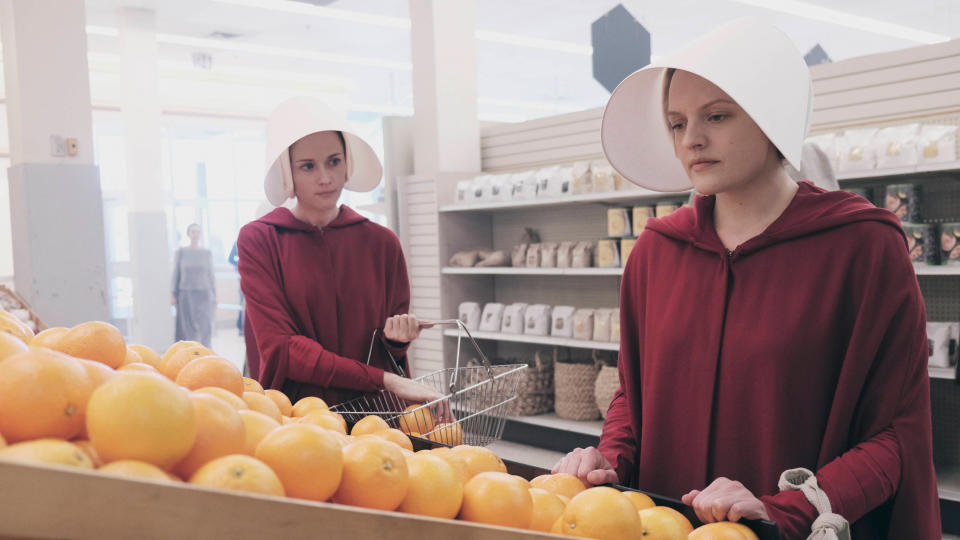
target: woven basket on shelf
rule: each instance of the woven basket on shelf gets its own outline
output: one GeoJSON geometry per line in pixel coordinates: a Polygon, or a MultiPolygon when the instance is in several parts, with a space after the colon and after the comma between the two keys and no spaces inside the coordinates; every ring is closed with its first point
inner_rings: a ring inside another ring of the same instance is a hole
{"type": "Polygon", "coordinates": [[[594,356],[594,362],[584,363],[557,362],[555,368],[555,410],[557,415],[562,418],[582,421],[599,419],[600,415],[594,392],[599,364],[594,356]]]}
{"type": "Polygon", "coordinates": [[[596,379],[594,390],[596,403],[602,417],[605,419],[607,414],[608,409],[616,391],[620,385],[618,369],[616,366],[603,365],[596,379]]]}
{"type": "MultiPolygon", "coordinates": [[[[513,402],[509,414],[513,416],[525,416],[543,414],[551,411],[554,406],[554,359],[544,357],[541,351],[535,351],[533,364],[528,364],[528,368],[521,373],[517,397],[513,402]]],[[[556,357],[556,349],[554,349],[554,357],[556,357]]]]}
{"type": "Polygon", "coordinates": [[[27,311],[30,321],[34,324],[32,330],[37,333],[48,328],[48,325],[38,316],[24,299],[11,289],[4,285],[0,284],[0,296],[5,296],[9,301],[19,305],[9,306],[5,305],[0,305],[0,309],[21,309],[27,311]]]}

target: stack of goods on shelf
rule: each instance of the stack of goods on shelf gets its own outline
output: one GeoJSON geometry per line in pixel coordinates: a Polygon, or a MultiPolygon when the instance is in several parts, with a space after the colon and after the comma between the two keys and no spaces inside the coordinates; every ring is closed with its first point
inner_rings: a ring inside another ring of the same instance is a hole
{"type": "Polygon", "coordinates": [[[960,322],[927,322],[927,333],[929,345],[928,365],[932,367],[946,368],[956,366],[960,352],[958,345],[960,338],[960,322]]]}
{"type": "Polygon", "coordinates": [[[594,243],[587,241],[575,242],[571,241],[551,242],[538,242],[515,245],[512,249],[511,259],[513,267],[538,268],[587,268],[592,266],[592,257],[594,250],[594,243]]]}
{"type": "Polygon", "coordinates": [[[510,266],[510,260],[505,252],[483,249],[477,249],[457,252],[448,261],[449,266],[454,267],[499,267],[510,266]]]}
{"type": "Polygon", "coordinates": [[[539,169],[513,173],[493,174],[484,174],[471,179],[462,180],[457,183],[455,198],[456,204],[470,204],[517,201],[540,199],[561,198],[566,196],[613,192],[638,189],[631,183],[624,181],[611,165],[604,160],[575,162],[571,165],[546,167],[539,169]]]}
{"type": "Polygon", "coordinates": [[[476,331],[519,335],[548,336],[583,341],[619,343],[619,308],[611,309],[578,308],[571,306],[552,306],[540,304],[513,303],[509,305],[497,302],[486,303],[481,309],[480,303],[467,301],[460,304],[458,310],[459,318],[471,332],[476,331]]]}
{"type": "Polygon", "coordinates": [[[866,171],[876,169],[888,169],[956,161],[958,157],[957,146],[958,125],[910,123],[882,128],[870,128],[850,129],[837,133],[827,133],[808,138],[807,141],[816,144],[834,160],[834,169],[840,172],[866,171]]]}
{"type": "Polygon", "coordinates": [[[921,190],[917,184],[896,184],[887,186],[884,199],[884,207],[892,212],[900,219],[908,240],[908,251],[915,266],[952,265],[960,265],[960,223],[924,223],[920,212],[921,190]]]}
{"type": "Polygon", "coordinates": [[[610,238],[599,241],[597,246],[596,267],[620,267],[625,266],[636,240],[644,230],[649,219],[653,217],[662,218],[667,216],[686,204],[679,201],[663,201],[654,206],[647,205],[628,208],[608,208],[607,213],[607,234],[610,238]]]}

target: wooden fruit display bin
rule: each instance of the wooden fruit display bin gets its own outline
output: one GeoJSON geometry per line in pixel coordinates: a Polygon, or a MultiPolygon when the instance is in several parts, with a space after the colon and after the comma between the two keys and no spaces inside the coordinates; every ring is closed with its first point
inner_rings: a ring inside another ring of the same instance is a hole
{"type": "MultiPolygon", "coordinates": [[[[561,537],[555,535],[453,520],[440,519],[333,504],[204,488],[185,483],[171,483],[116,477],[78,468],[24,464],[0,461],[0,539],[41,539],[102,540],[136,538],[150,539],[227,538],[234,540],[258,540],[266,538],[289,540],[327,538],[414,540],[520,540],[561,537]]],[[[701,525],[692,509],[673,499],[647,493],[656,504],[675,508],[686,516],[695,527],[701,525]]],[[[776,524],[766,521],[744,521],[763,540],[781,540],[776,524]]],[[[550,471],[505,460],[508,472],[529,479],[550,471]]],[[[440,446],[431,441],[413,438],[415,450],[440,446]]]]}
{"type": "MultiPolygon", "coordinates": [[[[35,326],[35,332],[39,332],[48,328],[47,324],[43,322],[40,318],[27,303],[26,301],[11,289],[4,285],[0,284],[0,297],[6,296],[12,299],[20,305],[16,309],[22,309],[27,311],[31,320],[35,326]]],[[[0,305],[0,309],[4,306],[0,305]]]]}

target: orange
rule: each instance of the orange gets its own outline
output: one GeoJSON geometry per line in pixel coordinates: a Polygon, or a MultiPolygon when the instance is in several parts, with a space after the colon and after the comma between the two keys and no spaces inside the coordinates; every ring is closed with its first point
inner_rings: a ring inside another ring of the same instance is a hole
{"type": "Polygon", "coordinates": [[[207,387],[222,387],[240,397],[244,394],[242,373],[228,360],[215,356],[207,356],[194,359],[186,364],[176,376],[175,381],[182,386],[192,390],[207,387]]]}
{"type": "Polygon", "coordinates": [[[14,315],[0,309],[0,332],[8,333],[17,338],[25,344],[29,344],[34,337],[33,331],[22,321],[14,315]]]}
{"type": "Polygon", "coordinates": [[[384,419],[375,415],[368,415],[357,421],[352,428],[350,434],[356,436],[367,434],[372,434],[382,430],[390,429],[390,427],[384,419]]]}
{"type": "Polygon", "coordinates": [[[77,440],[70,441],[85,452],[90,459],[94,467],[98,468],[104,465],[103,461],[99,456],[96,450],[89,439],[75,439],[77,440]]]}
{"type": "Polygon", "coordinates": [[[293,406],[290,400],[286,395],[279,391],[274,389],[264,389],[264,394],[272,400],[278,407],[283,416],[293,416],[293,406]]]}
{"type": "Polygon", "coordinates": [[[159,370],[161,363],[161,356],[154,350],[144,345],[134,344],[132,345],[128,345],[128,349],[131,349],[137,353],[140,357],[142,362],[151,365],[159,370]]]}
{"type": "Polygon", "coordinates": [[[533,500],[529,490],[516,481],[511,475],[501,472],[482,472],[470,479],[464,487],[464,493],[460,516],[463,520],[502,526],[527,529],[530,525],[533,515],[533,500]]]}
{"type": "Polygon", "coordinates": [[[244,424],[246,436],[245,437],[245,454],[253,456],[257,446],[265,436],[276,428],[280,427],[280,423],[265,414],[251,410],[242,410],[238,412],[244,424]]]}
{"type": "Polygon", "coordinates": [[[93,469],[93,465],[86,453],[74,444],[60,439],[43,438],[10,445],[0,449],[0,460],[4,459],[26,463],[49,464],[73,466],[89,469],[93,469]]]}
{"type": "Polygon", "coordinates": [[[443,423],[437,425],[434,431],[426,435],[427,439],[450,446],[456,446],[464,444],[464,434],[460,423],[443,423]]]}
{"type": "Polygon", "coordinates": [[[478,474],[484,472],[496,472],[507,473],[506,467],[502,460],[494,453],[488,449],[482,447],[470,446],[456,446],[451,452],[463,458],[467,466],[467,474],[468,478],[472,478],[478,474]]]}
{"type": "Polygon", "coordinates": [[[10,333],[4,332],[0,332],[0,363],[6,358],[18,353],[24,352],[28,350],[28,345],[19,338],[10,333]]]}
{"type": "Polygon", "coordinates": [[[179,373],[188,363],[197,358],[208,356],[216,356],[211,350],[201,345],[199,346],[192,346],[181,348],[168,358],[161,363],[159,371],[172,380],[176,380],[179,373]]]}
{"type": "Polygon", "coordinates": [[[142,362],[132,362],[127,364],[122,365],[115,371],[120,372],[127,372],[131,371],[142,372],[150,373],[159,375],[160,374],[157,369],[150,365],[142,362]]]}
{"type": "Polygon", "coordinates": [[[116,371],[102,363],[89,360],[77,359],[85,369],[93,387],[94,390],[111,379],[116,375],[116,371]]]}
{"type": "Polygon", "coordinates": [[[466,460],[461,456],[452,452],[449,448],[443,447],[439,447],[428,451],[426,451],[441,458],[454,468],[455,472],[463,485],[470,479],[466,460]]]}
{"type": "Polygon", "coordinates": [[[630,500],[638,511],[655,507],[656,505],[650,497],[640,492],[634,491],[626,491],[621,493],[630,500]]]}
{"type": "Polygon", "coordinates": [[[264,390],[258,381],[247,377],[243,377],[243,382],[244,392],[255,392],[263,394],[264,390]]]}
{"type": "Polygon", "coordinates": [[[93,387],[87,372],[78,360],[46,348],[35,348],[9,357],[0,363],[0,431],[9,443],[46,437],[69,439],[81,433],[84,423],[84,415],[93,387]]]}
{"type": "Polygon", "coordinates": [[[390,511],[397,509],[405,498],[409,484],[409,473],[404,455],[395,445],[379,438],[370,437],[357,440],[343,448],[343,475],[340,485],[333,498],[334,502],[351,505],[390,511]]]}
{"type": "Polygon", "coordinates": [[[553,524],[550,530],[551,534],[562,535],[562,516],[556,520],[553,524]]]}
{"type": "Polygon", "coordinates": [[[133,459],[148,462],[165,469],[171,467],[190,452],[197,436],[197,423],[190,395],[186,390],[163,378],[144,373],[129,372],[118,375],[95,390],[90,398],[87,410],[87,429],[91,440],[99,455],[107,462],[123,459],[133,459]]]}
{"type": "Polygon", "coordinates": [[[687,540],[689,535],[694,529],[689,520],[673,508],[662,506],[649,507],[639,511],[643,529],[644,540],[687,540]]]}
{"type": "Polygon", "coordinates": [[[403,432],[409,434],[415,432],[419,434],[426,433],[432,431],[436,424],[434,416],[428,407],[426,407],[421,404],[413,404],[406,408],[403,415],[399,419],[399,429],[403,432]]]}
{"type": "Polygon", "coordinates": [[[243,453],[246,441],[246,430],[243,421],[235,409],[223,401],[212,396],[200,394],[195,394],[190,396],[194,408],[197,430],[195,441],[189,453],[174,467],[173,472],[183,478],[188,478],[204,464],[214,459],[225,455],[243,453]]]}
{"type": "Polygon", "coordinates": [[[97,469],[101,473],[117,476],[141,478],[170,482],[171,478],[166,472],[152,464],[135,460],[118,460],[102,466],[97,469]]]}
{"type": "Polygon", "coordinates": [[[383,430],[372,434],[372,435],[383,439],[393,443],[402,449],[405,449],[411,452],[413,451],[412,443],[407,435],[400,430],[391,428],[392,429],[383,430]]]}
{"type": "Polygon", "coordinates": [[[328,411],[313,411],[302,417],[295,420],[298,423],[310,424],[345,435],[346,435],[345,431],[340,422],[328,411]]]}
{"type": "Polygon", "coordinates": [[[201,467],[190,479],[190,483],[200,486],[220,489],[242,491],[282,497],[286,494],[284,488],[277,474],[268,466],[258,459],[245,455],[228,455],[213,460],[201,467]]]}
{"type": "Polygon", "coordinates": [[[566,473],[557,473],[538,476],[530,481],[532,487],[543,489],[568,498],[571,498],[587,488],[577,477],[566,473]]]}
{"type": "Polygon", "coordinates": [[[281,424],[284,425],[292,424],[297,422],[297,419],[293,417],[286,416],[282,416],[281,420],[281,424]]]}
{"type": "Polygon", "coordinates": [[[56,350],[75,357],[101,362],[115,369],[124,363],[127,356],[126,343],[120,330],[108,323],[100,321],[90,321],[75,326],[61,336],[54,346],[56,350]]]}
{"type": "Polygon", "coordinates": [[[405,497],[397,510],[406,513],[451,519],[455,518],[459,512],[463,496],[463,487],[459,477],[455,471],[447,462],[436,456],[428,454],[407,456],[406,461],[409,477],[409,485],[405,497]]]}
{"type": "Polygon", "coordinates": [[[243,392],[242,398],[249,409],[260,412],[279,422],[281,421],[281,416],[279,409],[273,401],[262,393],[250,392],[243,392]]]}
{"type": "Polygon", "coordinates": [[[1,434],[0,436],[0,448],[6,447],[7,445],[5,440],[1,434]]]}
{"type": "Polygon", "coordinates": [[[347,434],[348,427],[346,421],[341,414],[331,410],[327,410],[326,414],[336,420],[339,425],[341,429],[337,431],[341,431],[345,434],[347,434]]]}
{"type": "Polygon", "coordinates": [[[340,485],[343,472],[343,454],[335,433],[307,424],[292,424],[276,428],[265,436],[257,447],[254,455],[276,472],[285,489],[287,496],[319,501],[328,501],[340,485]]]}
{"type": "Polygon", "coordinates": [[[642,536],[641,520],[638,512],[632,503],[617,490],[609,487],[594,487],[581,492],[571,499],[564,510],[561,527],[563,535],[610,540],[633,539],[640,540],[642,536]]]}
{"type": "Polygon", "coordinates": [[[69,331],[69,329],[64,327],[51,327],[36,334],[29,343],[30,346],[35,347],[39,347],[54,348],[59,339],[69,331]]]}
{"type": "Polygon", "coordinates": [[[549,532],[554,524],[560,517],[563,513],[566,504],[555,494],[546,490],[537,488],[530,488],[529,490],[533,504],[532,517],[529,529],[538,531],[549,532]]]}
{"type": "Polygon", "coordinates": [[[134,363],[144,363],[142,358],[139,353],[135,350],[127,346],[126,351],[126,356],[124,361],[122,365],[134,363]]]}
{"type": "Polygon", "coordinates": [[[236,410],[240,410],[249,409],[245,401],[233,393],[225,389],[218,387],[204,387],[193,391],[192,394],[204,394],[213,396],[223,400],[232,406],[236,410]]]}
{"type": "Polygon", "coordinates": [[[309,396],[300,399],[293,407],[290,415],[296,417],[300,417],[304,416],[310,412],[317,410],[328,410],[329,408],[325,402],[321,398],[313,396],[309,396]]]}
{"type": "Polygon", "coordinates": [[[725,522],[717,522],[698,527],[689,534],[689,540],[758,540],[758,536],[750,529],[744,525],[739,523],[725,522]]]}
{"type": "Polygon", "coordinates": [[[178,341],[169,347],[163,354],[160,361],[161,365],[167,361],[170,357],[178,351],[184,348],[195,346],[202,346],[202,344],[198,342],[194,341],[178,341]]]}

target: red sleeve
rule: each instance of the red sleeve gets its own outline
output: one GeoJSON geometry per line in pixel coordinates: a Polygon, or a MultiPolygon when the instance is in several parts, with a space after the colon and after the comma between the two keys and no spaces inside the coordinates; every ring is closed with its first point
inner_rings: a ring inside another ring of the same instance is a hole
{"type": "Polygon", "coordinates": [[[641,286],[637,286],[641,279],[642,262],[640,258],[646,248],[646,238],[640,239],[645,242],[632,252],[625,268],[621,286],[620,301],[620,348],[618,360],[618,368],[620,384],[608,409],[598,449],[601,453],[616,469],[621,485],[630,486],[635,483],[636,474],[635,469],[639,443],[638,436],[635,432],[631,412],[631,403],[639,410],[640,367],[642,363],[640,347],[640,330],[643,326],[640,320],[645,300],[641,286]]]}
{"type": "Polygon", "coordinates": [[[246,300],[246,312],[254,329],[260,358],[259,380],[272,388],[281,389],[286,380],[368,392],[382,389],[384,371],[325,350],[319,343],[302,335],[291,316],[292,310],[280,285],[281,279],[278,265],[267,234],[250,226],[242,228],[238,241],[239,263],[242,289],[246,300]]]}
{"type": "MultiPolygon", "coordinates": [[[[410,289],[406,263],[398,240],[393,236],[396,254],[392,264],[392,272],[388,275],[386,295],[387,295],[388,316],[400,315],[409,313],[410,297],[410,289]]],[[[399,343],[386,339],[381,333],[381,341],[386,349],[392,354],[397,363],[402,365],[402,360],[405,359],[409,343],[399,343]]],[[[407,376],[411,376],[408,365],[407,376]]]]}
{"type": "Polygon", "coordinates": [[[598,449],[605,458],[613,465],[617,472],[620,484],[626,486],[631,486],[634,479],[634,462],[636,451],[636,440],[630,422],[626,399],[621,385],[616,392],[607,412],[598,449]]]}
{"type": "MultiPolygon", "coordinates": [[[[854,447],[819,465],[818,482],[830,500],[833,511],[854,523],[882,505],[889,505],[889,537],[940,538],[940,523],[932,456],[932,439],[925,310],[922,297],[901,233],[886,231],[868,243],[873,251],[856,270],[858,276],[850,289],[856,313],[843,369],[862,372],[862,386],[843,386],[843,376],[836,392],[857,395],[849,420],[849,438],[854,447]]],[[[771,518],[779,524],[785,538],[806,538],[816,514],[801,492],[794,491],[761,498],[771,518]]]]}
{"type": "MultiPolygon", "coordinates": [[[[852,523],[891,498],[899,486],[901,463],[900,448],[895,429],[889,428],[870,439],[858,445],[817,471],[817,482],[828,496],[833,512],[841,515],[852,523]]],[[[788,491],[761,498],[771,520],[779,525],[785,539],[795,538],[804,539],[810,534],[811,527],[818,514],[800,491],[788,491]]]]}

